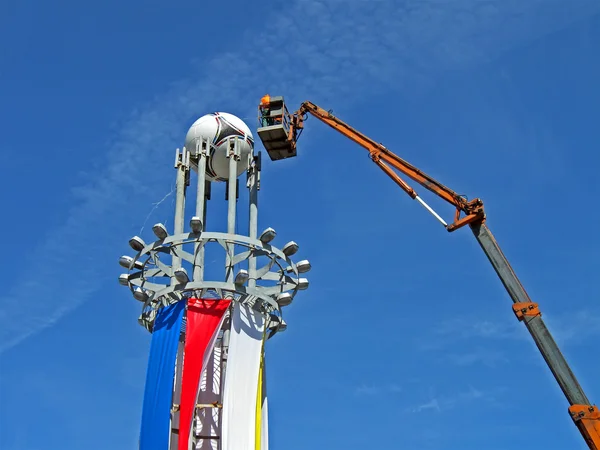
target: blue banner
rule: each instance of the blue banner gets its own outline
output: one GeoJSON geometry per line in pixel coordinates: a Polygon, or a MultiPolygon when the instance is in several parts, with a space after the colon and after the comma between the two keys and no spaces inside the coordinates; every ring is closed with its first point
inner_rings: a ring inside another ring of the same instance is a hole
{"type": "Polygon", "coordinates": [[[159,309],[154,324],[148,362],[142,414],[140,442],[139,450],[168,450],[170,438],[170,412],[172,404],[172,396],[175,367],[178,345],[184,309],[186,301],[180,301],[174,304],[159,309]]]}

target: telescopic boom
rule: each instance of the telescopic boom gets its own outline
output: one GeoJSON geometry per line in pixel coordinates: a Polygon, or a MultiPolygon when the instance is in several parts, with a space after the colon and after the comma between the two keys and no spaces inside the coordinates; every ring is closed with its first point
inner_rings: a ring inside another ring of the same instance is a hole
{"type": "Polygon", "coordinates": [[[600,413],[597,407],[591,404],[541,317],[539,306],[531,300],[488,227],[482,201],[477,198],[469,201],[401,158],[382,145],[353,128],[327,111],[308,101],[304,102],[296,112],[290,115],[282,97],[264,96],[259,107],[259,119],[261,124],[258,133],[271,159],[278,160],[296,156],[297,141],[302,132],[308,113],[358,144],[368,151],[372,161],[379,167],[404,191],[423,206],[450,232],[468,225],[513,301],[512,309],[518,320],[524,323],[569,403],[569,414],[591,450],[600,450],[600,413]],[[396,172],[406,176],[454,206],[456,211],[452,222],[448,225],[396,172]]]}

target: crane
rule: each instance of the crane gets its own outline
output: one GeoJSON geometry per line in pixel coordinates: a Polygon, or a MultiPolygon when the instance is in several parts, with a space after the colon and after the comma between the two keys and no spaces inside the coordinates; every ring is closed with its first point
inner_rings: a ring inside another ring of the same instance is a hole
{"type": "Polygon", "coordinates": [[[259,111],[260,126],[257,132],[271,160],[284,159],[297,156],[297,142],[309,114],[316,118],[367,150],[371,160],[407,194],[431,213],[450,233],[468,225],[514,303],[511,308],[517,319],[525,325],[569,403],[569,415],[591,450],[600,450],[600,412],[597,406],[591,404],[543,320],[539,305],[531,300],[487,225],[483,202],[478,198],[468,200],[401,158],[381,144],[363,134],[322,108],[308,101],[302,103],[298,110],[290,114],[282,96],[273,97],[266,95],[261,100],[259,111]],[[452,222],[448,224],[396,173],[401,173],[455,207],[455,214],[452,222]]]}

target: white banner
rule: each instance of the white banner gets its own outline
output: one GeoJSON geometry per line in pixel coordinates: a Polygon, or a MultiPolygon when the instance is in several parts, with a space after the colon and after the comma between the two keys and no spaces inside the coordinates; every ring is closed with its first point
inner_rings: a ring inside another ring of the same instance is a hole
{"type": "Polygon", "coordinates": [[[231,326],[228,357],[225,375],[224,386],[222,425],[222,450],[255,450],[256,416],[256,407],[260,362],[265,319],[263,315],[238,302],[234,302],[231,326]]]}

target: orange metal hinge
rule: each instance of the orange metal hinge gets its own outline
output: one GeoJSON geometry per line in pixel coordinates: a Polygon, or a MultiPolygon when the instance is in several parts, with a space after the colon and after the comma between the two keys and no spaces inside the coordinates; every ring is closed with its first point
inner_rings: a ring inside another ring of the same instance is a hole
{"type": "Polygon", "coordinates": [[[514,313],[519,321],[524,320],[525,316],[533,317],[534,316],[542,316],[537,303],[529,302],[523,302],[521,303],[517,303],[513,304],[512,308],[514,313]]]}
{"type": "Polygon", "coordinates": [[[460,219],[456,219],[454,223],[448,225],[447,230],[451,232],[470,224],[478,221],[482,222],[485,221],[485,216],[481,213],[473,213],[475,214],[470,214],[460,219]]]}
{"type": "Polygon", "coordinates": [[[600,412],[596,406],[586,405],[573,405],[569,407],[569,412],[575,424],[578,428],[592,450],[600,450],[600,412]]]}

